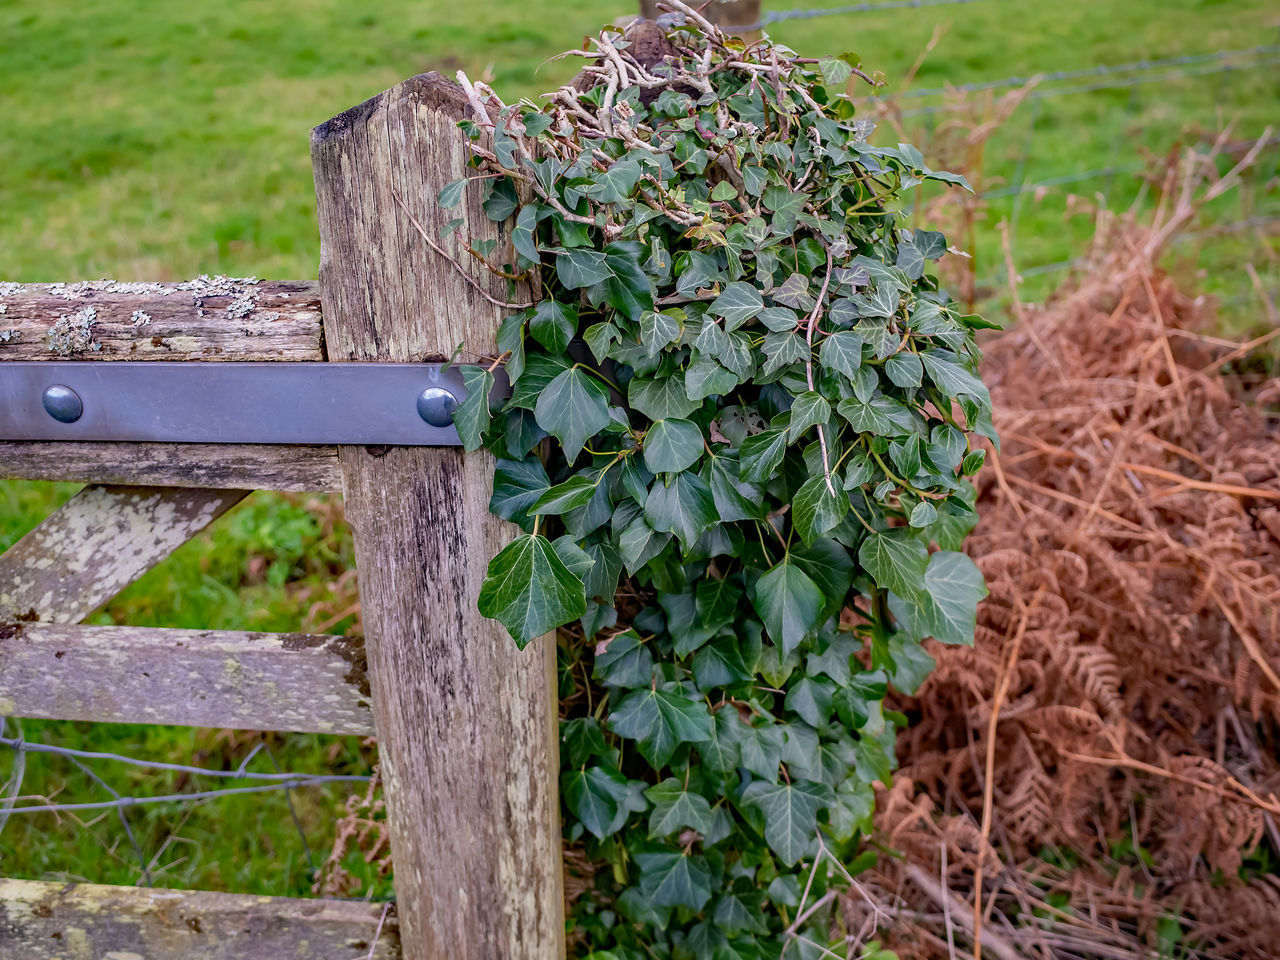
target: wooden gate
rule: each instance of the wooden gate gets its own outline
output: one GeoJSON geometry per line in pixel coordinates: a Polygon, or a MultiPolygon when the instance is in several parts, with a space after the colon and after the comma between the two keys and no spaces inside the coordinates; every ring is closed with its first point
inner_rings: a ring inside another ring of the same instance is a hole
{"type": "MultiPolygon", "coordinates": [[[[442,447],[332,447],[235,444],[0,442],[0,477],[83,481],[88,485],[0,558],[0,715],[378,735],[395,867],[396,912],[377,938],[381,906],[362,903],[0,879],[0,959],[354,960],[368,956],[412,960],[552,960],[564,953],[554,649],[549,637],[519,652],[500,626],[479,616],[475,602],[488,560],[515,530],[487,511],[493,464],[489,454],[442,447]],[[366,638],[78,625],[84,618],[255,489],[342,491],[354,536],[366,638]]],[[[322,247],[320,283],[259,283],[246,293],[222,283],[0,285],[2,361],[66,359],[50,345],[87,363],[191,360],[423,362],[447,359],[461,342],[471,354],[493,353],[503,291],[483,265],[451,263],[425,243],[413,221],[434,238],[445,220],[434,199],[441,187],[465,173],[469,147],[456,125],[468,107],[456,84],[430,73],[409,80],[319,126],[311,135],[322,247]]],[[[488,221],[473,190],[464,215],[470,237],[510,244],[508,228],[488,221]]]]}

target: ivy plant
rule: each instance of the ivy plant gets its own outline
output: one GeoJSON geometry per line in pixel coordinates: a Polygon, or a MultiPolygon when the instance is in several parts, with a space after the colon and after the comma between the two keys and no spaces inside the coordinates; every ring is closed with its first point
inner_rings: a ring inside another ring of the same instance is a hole
{"type": "MultiPolygon", "coordinates": [[[[469,368],[469,392],[456,417],[467,450],[483,446],[497,454],[491,510],[525,531],[493,559],[477,603],[522,646],[558,627],[564,837],[595,867],[569,918],[572,942],[597,958],[723,960],[844,954],[832,890],[868,861],[874,783],[890,781],[896,732],[907,720],[882,706],[889,686],[912,692],[934,664],[920,641],[971,643],[983,578],[958,547],[976,519],[968,480],[984,461],[973,435],[993,436],[988,393],[977,373],[974,331],[985,323],[958,310],[928,271],[949,249],[942,234],[903,226],[900,198],[928,180],[968,188],[962,177],[931,169],[913,146],[873,146],[844,88],[859,71],[855,56],[810,60],[770,41],[729,39],[678,0],[661,20],[625,34],[605,30],[583,51],[584,72],[542,104],[504,104],[487,86],[461,78],[472,103],[473,173],[445,187],[438,202],[455,208],[469,191],[481,191],[489,218],[509,223],[514,262],[489,264],[504,277],[535,280],[541,297],[501,321],[493,367],[469,368]],[[510,397],[492,409],[488,394],[500,364],[512,386],[510,397]]],[[[497,247],[454,238],[487,262],[497,247]]]]}

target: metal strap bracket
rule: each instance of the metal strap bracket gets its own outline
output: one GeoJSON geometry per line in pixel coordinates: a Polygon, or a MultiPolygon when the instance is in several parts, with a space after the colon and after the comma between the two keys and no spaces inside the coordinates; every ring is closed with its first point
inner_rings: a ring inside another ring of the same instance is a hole
{"type": "MultiPolygon", "coordinates": [[[[0,363],[0,440],[383,445],[445,446],[460,445],[452,414],[467,395],[459,365],[398,363],[13,361],[0,363]]],[[[491,402],[510,393],[505,375],[498,369],[491,402]]]]}

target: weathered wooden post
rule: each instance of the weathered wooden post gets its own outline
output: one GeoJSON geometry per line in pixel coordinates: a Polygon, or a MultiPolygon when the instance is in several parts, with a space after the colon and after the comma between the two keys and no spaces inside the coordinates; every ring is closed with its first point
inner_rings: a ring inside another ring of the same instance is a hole
{"type": "MultiPolygon", "coordinates": [[[[355,537],[375,718],[388,797],[397,902],[406,960],[549,960],[563,955],[563,916],[553,642],[546,637],[520,652],[498,624],[480,617],[475,603],[488,560],[515,530],[488,512],[493,462],[488,453],[429,447],[342,448],[340,452],[347,512],[355,537]]],[[[322,248],[320,275],[329,360],[400,361],[444,360],[463,342],[467,358],[492,351],[501,310],[469,285],[457,268],[426,244],[406,211],[434,238],[448,217],[436,204],[438,190],[467,171],[468,146],[456,124],[468,108],[460,87],[437,74],[412,78],[317,127],[311,136],[322,248]]],[[[509,243],[507,230],[490,223],[481,211],[478,187],[466,194],[467,235],[509,243]]],[[[501,283],[470,257],[463,258],[475,281],[502,299],[501,283]]]]}

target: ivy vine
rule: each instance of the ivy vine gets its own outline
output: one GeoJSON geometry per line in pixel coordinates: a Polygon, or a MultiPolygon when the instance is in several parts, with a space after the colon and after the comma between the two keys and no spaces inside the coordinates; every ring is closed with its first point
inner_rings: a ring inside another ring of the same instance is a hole
{"type": "MultiPolygon", "coordinates": [[[[902,717],[882,706],[888,686],[912,692],[934,664],[920,641],[971,643],[983,578],[958,547],[976,520],[969,481],[984,460],[972,434],[993,437],[988,393],[976,372],[978,317],[961,315],[927,269],[949,250],[942,234],[903,227],[900,198],[927,180],[968,187],[961,176],[930,169],[913,146],[874,147],[844,88],[861,72],[853,56],[810,60],[770,41],[727,38],[685,3],[670,0],[671,13],[624,35],[607,29],[583,51],[584,72],[542,104],[504,104],[485,84],[467,82],[474,173],[445,187],[438,202],[456,208],[467,190],[482,190],[488,217],[507,223],[516,262],[490,266],[509,278],[536,277],[541,298],[502,321],[494,367],[467,367],[469,393],[455,420],[467,450],[484,446],[498,455],[491,510],[526,531],[492,559],[479,599],[480,612],[503,623],[519,646],[558,628],[564,838],[592,864],[569,917],[572,942],[602,960],[762,958],[845,955],[833,891],[876,854],[865,840],[874,806],[873,783],[889,784],[902,717]],[[496,410],[487,398],[500,363],[513,390],[496,410]]],[[[484,259],[497,247],[461,240],[484,259]]]]}

